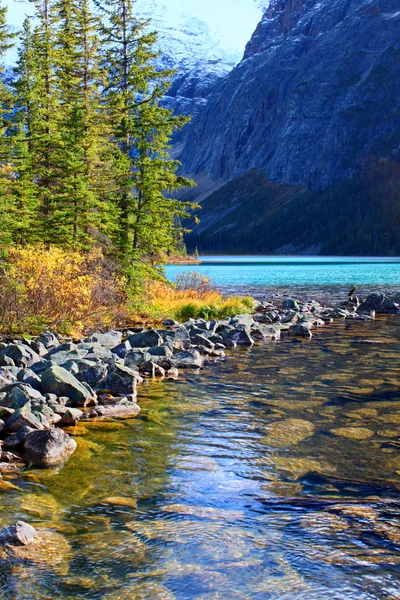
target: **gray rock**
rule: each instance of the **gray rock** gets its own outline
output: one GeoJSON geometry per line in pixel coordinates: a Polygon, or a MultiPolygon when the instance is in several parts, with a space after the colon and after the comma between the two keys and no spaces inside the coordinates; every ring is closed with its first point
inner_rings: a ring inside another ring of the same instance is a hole
{"type": "Polygon", "coordinates": [[[254,341],[251,335],[251,331],[246,328],[241,329],[236,329],[229,331],[225,337],[222,333],[225,342],[234,342],[238,345],[253,345],[254,341]]]}
{"type": "Polygon", "coordinates": [[[36,537],[38,532],[30,525],[28,523],[21,521],[17,521],[16,523],[0,530],[0,546],[27,546],[33,542],[36,537]]]}
{"type": "Polygon", "coordinates": [[[8,418],[14,414],[15,410],[15,409],[8,407],[0,406],[0,419],[2,419],[3,420],[8,418]]]}
{"type": "Polygon", "coordinates": [[[30,402],[19,409],[15,410],[14,414],[5,421],[5,425],[7,430],[11,432],[16,432],[26,426],[36,430],[43,430],[46,426],[50,426],[46,419],[41,417],[40,413],[34,413],[32,410],[32,406],[30,402]],[[44,420],[45,424],[42,424],[44,420]]]}
{"type": "Polygon", "coordinates": [[[80,410],[75,408],[69,407],[65,408],[65,412],[62,415],[62,417],[60,423],[63,426],[74,426],[82,417],[84,413],[80,410]]]}
{"type": "Polygon", "coordinates": [[[179,322],[172,319],[165,319],[163,323],[164,327],[174,327],[179,326],[179,322]]]}
{"type": "Polygon", "coordinates": [[[121,358],[125,358],[126,354],[132,349],[132,347],[128,340],[127,340],[112,349],[112,353],[116,355],[121,358]]]}
{"type": "Polygon", "coordinates": [[[7,393],[5,397],[2,400],[2,406],[16,410],[22,407],[27,404],[31,401],[31,397],[28,390],[25,386],[19,385],[12,385],[7,393]]]}
{"type": "Polygon", "coordinates": [[[53,365],[42,374],[41,387],[43,393],[55,393],[58,397],[63,396],[67,396],[72,402],[78,406],[85,406],[89,405],[95,401],[96,397],[94,393],[86,388],[76,377],[60,366],[53,365]]]}
{"type": "Polygon", "coordinates": [[[210,339],[203,335],[197,334],[191,338],[192,345],[193,344],[197,346],[202,346],[211,350],[214,349],[214,344],[210,339]]]}
{"type": "Polygon", "coordinates": [[[243,314],[245,315],[237,315],[231,318],[230,323],[234,328],[238,328],[238,326],[243,326],[247,328],[250,328],[255,322],[253,316],[248,314],[243,314]]]}
{"type": "Polygon", "coordinates": [[[120,396],[129,395],[136,395],[136,387],[138,382],[142,382],[143,380],[138,372],[131,369],[123,365],[115,364],[110,369],[107,377],[103,382],[103,389],[108,390],[114,395],[120,396]]]}
{"type": "Polygon", "coordinates": [[[39,336],[39,342],[47,349],[53,348],[59,346],[59,341],[56,335],[50,331],[46,331],[39,336]]]}
{"type": "MultiPolygon", "coordinates": [[[[91,388],[95,388],[102,385],[102,381],[106,378],[108,371],[107,365],[100,363],[80,369],[76,376],[76,377],[80,382],[88,384],[91,388]]],[[[83,367],[82,363],[78,366],[83,367]]]]}
{"type": "Polygon", "coordinates": [[[16,434],[12,435],[5,439],[4,443],[4,447],[12,449],[16,448],[22,444],[25,440],[27,436],[35,430],[34,428],[27,426],[23,426],[16,434]]]}
{"type": "Polygon", "coordinates": [[[281,336],[280,329],[276,327],[269,325],[261,324],[257,324],[251,328],[251,334],[252,338],[257,339],[269,339],[273,341],[279,340],[281,336]]]}
{"type": "Polygon", "coordinates": [[[387,314],[396,313],[400,312],[400,308],[383,293],[373,293],[368,296],[366,300],[361,303],[357,309],[357,313],[368,314],[372,311],[374,311],[378,314],[387,314]]]}
{"type": "Polygon", "coordinates": [[[149,347],[148,354],[152,356],[154,356],[169,357],[173,355],[173,351],[172,350],[168,345],[164,344],[161,345],[150,348],[149,347]]]}
{"type": "Polygon", "coordinates": [[[140,367],[140,372],[150,376],[154,377],[158,376],[163,377],[165,376],[165,371],[160,365],[155,362],[150,360],[143,363],[140,367]]]}
{"type": "Polygon", "coordinates": [[[24,452],[29,461],[35,465],[48,467],[61,464],[68,460],[75,450],[77,446],[76,442],[61,429],[51,429],[44,431],[36,431],[28,435],[25,440],[23,446],[24,452]]]}
{"type": "Polygon", "coordinates": [[[117,346],[121,343],[122,339],[122,333],[119,331],[111,330],[104,333],[98,332],[93,333],[89,336],[88,341],[93,342],[98,342],[102,346],[109,348],[113,348],[117,346]]]}
{"type": "Polygon", "coordinates": [[[289,335],[299,337],[303,337],[311,339],[312,338],[312,334],[309,323],[300,323],[298,324],[292,325],[289,329],[289,335]]]}
{"type": "Polygon", "coordinates": [[[147,348],[160,345],[163,343],[163,339],[161,335],[155,329],[150,329],[133,335],[128,338],[129,343],[131,344],[132,348],[147,348]]]}
{"type": "Polygon", "coordinates": [[[151,355],[144,350],[139,348],[140,349],[133,349],[129,351],[126,355],[124,359],[124,365],[129,368],[136,370],[140,364],[146,361],[151,359],[151,355]]]}
{"type": "Polygon", "coordinates": [[[94,409],[89,412],[85,417],[90,419],[102,417],[103,418],[115,418],[128,419],[136,417],[140,412],[141,410],[139,405],[135,403],[129,402],[131,403],[117,404],[107,406],[99,405],[94,409]]]}
{"type": "Polygon", "coordinates": [[[39,376],[33,371],[31,369],[27,368],[28,369],[24,369],[20,370],[17,376],[17,380],[31,386],[33,388],[39,390],[40,386],[40,382],[41,380],[39,376]]]}
{"type": "Polygon", "coordinates": [[[200,354],[197,350],[190,350],[176,353],[171,359],[175,368],[186,368],[195,369],[202,368],[203,364],[203,359],[200,354]]]}
{"type": "Polygon", "coordinates": [[[188,330],[182,325],[177,327],[172,330],[168,330],[163,332],[163,336],[164,340],[170,347],[175,348],[181,348],[183,343],[190,342],[190,338],[188,330]]]}
{"type": "Polygon", "coordinates": [[[25,368],[31,366],[36,362],[40,360],[40,356],[33,350],[28,346],[21,344],[10,344],[0,352],[0,358],[11,358],[15,365],[20,366],[25,368]]]}

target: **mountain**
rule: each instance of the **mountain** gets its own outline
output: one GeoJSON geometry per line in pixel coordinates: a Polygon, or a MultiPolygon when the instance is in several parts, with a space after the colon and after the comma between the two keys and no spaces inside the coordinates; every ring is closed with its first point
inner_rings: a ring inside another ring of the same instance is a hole
{"type": "Polygon", "coordinates": [[[272,0],[246,48],[243,60],[214,88],[208,101],[191,125],[180,157],[185,174],[192,175],[201,184],[189,197],[202,201],[201,221],[188,239],[189,247],[198,246],[201,251],[226,251],[356,253],[390,254],[400,252],[400,10],[398,0],[272,0]]]}
{"type": "Polygon", "coordinates": [[[173,109],[176,113],[196,115],[205,104],[207,99],[217,82],[225,77],[242,58],[245,44],[262,12],[261,7],[265,1],[260,3],[253,0],[219,0],[218,4],[211,0],[192,0],[189,4],[184,0],[136,0],[135,11],[141,18],[151,19],[149,29],[158,31],[158,46],[161,51],[160,67],[176,69],[177,73],[172,85],[164,102],[166,106],[173,109]],[[225,17],[229,14],[233,23],[229,24],[225,17]],[[235,30],[235,23],[237,28],[241,22],[241,29],[235,30]]]}

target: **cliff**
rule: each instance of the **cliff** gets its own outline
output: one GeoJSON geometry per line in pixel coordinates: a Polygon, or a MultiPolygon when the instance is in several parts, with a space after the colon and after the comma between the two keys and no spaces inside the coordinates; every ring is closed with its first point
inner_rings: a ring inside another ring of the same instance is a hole
{"type": "MultiPolygon", "coordinates": [[[[250,172],[260,174],[271,186],[293,186],[293,196],[313,194],[315,198],[330,191],[330,203],[334,208],[340,201],[333,190],[351,189],[355,207],[363,205],[357,194],[369,169],[373,169],[377,204],[384,202],[388,191],[386,165],[390,165],[392,195],[398,193],[400,183],[396,167],[400,157],[400,8],[398,0],[273,0],[256,29],[247,47],[242,61],[215,87],[211,96],[187,132],[187,140],[181,154],[185,172],[207,182],[206,193],[201,185],[199,192],[202,199],[214,194],[211,202],[204,201],[201,216],[203,223],[193,231],[201,250],[201,235],[211,236],[211,230],[232,231],[237,227],[252,227],[252,217],[242,213],[240,223],[234,220],[235,211],[216,201],[218,193],[222,203],[225,193],[221,185],[237,180],[241,182],[236,204],[242,204],[254,191],[251,177],[245,177],[247,188],[243,190],[243,177],[250,172]]],[[[268,223],[268,197],[264,204],[260,196],[258,207],[258,218],[268,223]]],[[[280,239],[283,246],[292,244],[294,239],[280,239]]],[[[299,234],[293,227],[291,235],[299,234]]],[[[320,245],[325,240],[315,240],[320,245]]],[[[378,242],[375,251],[380,251],[378,242]]]]}

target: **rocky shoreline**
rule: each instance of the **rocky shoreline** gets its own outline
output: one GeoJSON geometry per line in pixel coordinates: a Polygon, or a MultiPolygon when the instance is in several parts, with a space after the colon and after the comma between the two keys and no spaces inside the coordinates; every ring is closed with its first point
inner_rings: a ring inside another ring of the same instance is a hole
{"type": "MultiPolygon", "coordinates": [[[[34,339],[18,339],[0,343],[0,488],[7,491],[7,474],[15,475],[27,466],[51,467],[65,463],[76,450],[76,441],[63,429],[73,427],[79,422],[96,419],[127,419],[136,417],[141,411],[137,401],[137,388],[146,377],[178,378],[180,369],[202,369],[207,363],[225,358],[225,349],[240,346],[250,346],[261,340],[277,341],[284,335],[311,339],[315,328],[327,326],[337,320],[373,320],[376,314],[400,313],[400,306],[381,293],[372,293],[363,301],[354,296],[338,306],[321,305],[318,301],[300,302],[293,298],[287,298],[278,306],[274,301],[258,304],[254,315],[240,315],[222,320],[191,319],[183,324],[170,320],[165,321],[163,329],[97,332],[76,343],[69,339],[61,339],[57,334],[46,332],[34,339]]],[[[0,531],[0,548],[30,545],[36,534],[19,522],[0,531]]]]}

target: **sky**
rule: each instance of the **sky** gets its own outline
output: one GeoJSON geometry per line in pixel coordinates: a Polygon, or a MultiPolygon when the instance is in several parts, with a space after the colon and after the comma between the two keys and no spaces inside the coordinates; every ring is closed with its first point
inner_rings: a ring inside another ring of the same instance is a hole
{"type": "MultiPolygon", "coordinates": [[[[267,4],[269,0],[137,0],[137,6],[139,10],[166,18],[171,25],[176,24],[181,28],[183,23],[190,23],[191,18],[202,21],[206,24],[215,42],[235,61],[239,60],[245,46],[261,17],[263,7],[267,4]]],[[[21,25],[25,14],[32,14],[34,9],[32,3],[26,0],[6,0],[8,7],[8,20],[10,24],[17,28],[21,25]]]]}

